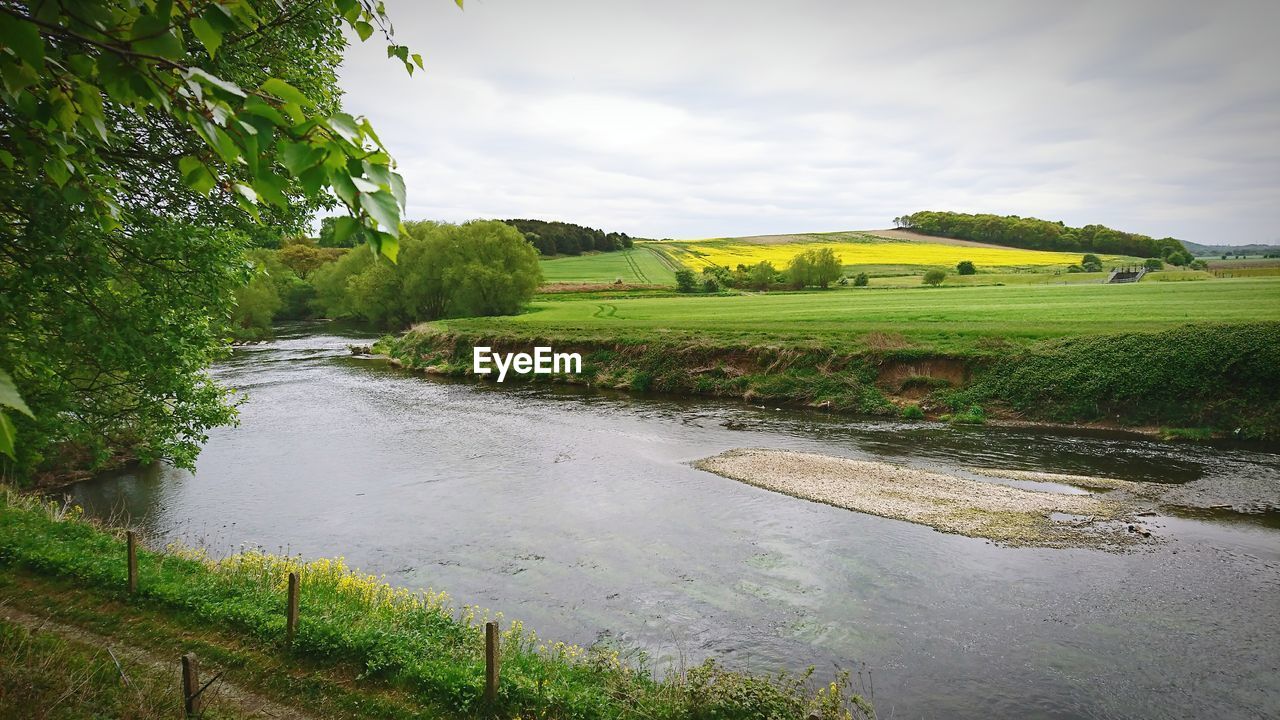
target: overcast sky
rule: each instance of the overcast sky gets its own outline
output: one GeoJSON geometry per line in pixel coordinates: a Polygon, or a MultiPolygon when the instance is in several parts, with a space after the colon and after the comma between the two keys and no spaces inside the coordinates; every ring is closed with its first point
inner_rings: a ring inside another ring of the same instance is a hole
{"type": "Polygon", "coordinates": [[[459,221],[477,217],[561,219],[645,237],[687,238],[888,227],[894,216],[921,209],[1008,213],[1113,227],[1213,244],[1280,241],[1280,2],[1044,2],[762,1],[468,0],[464,12],[448,0],[386,0],[398,40],[424,55],[428,71],[409,78],[374,40],[351,48],[342,72],[348,112],[370,116],[409,184],[409,217],[459,221]]]}

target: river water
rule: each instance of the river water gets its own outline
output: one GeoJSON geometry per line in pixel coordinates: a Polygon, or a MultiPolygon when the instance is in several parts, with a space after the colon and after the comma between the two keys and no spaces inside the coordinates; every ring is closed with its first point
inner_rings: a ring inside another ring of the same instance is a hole
{"type": "Polygon", "coordinates": [[[345,344],[369,339],[328,325],[299,325],[267,344],[240,348],[214,371],[220,382],[248,393],[239,427],[213,430],[194,474],[161,466],[86,481],[68,490],[92,515],[126,515],[159,542],[179,540],[225,554],[250,545],[312,557],[335,556],[398,585],[448,590],[456,602],[500,610],[544,636],[587,645],[599,641],[646,651],[659,667],[715,656],[738,668],[764,672],[813,666],[826,678],[838,668],[871,670],[880,718],[1276,718],[1280,707],[1280,454],[1258,448],[1168,444],[1131,436],[876,422],[701,399],[652,398],[545,385],[491,385],[427,378],[349,356],[345,344]],[[691,468],[686,463],[734,447],[790,448],[948,469],[977,466],[1033,469],[1172,484],[1159,517],[1147,519],[1161,542],[1136,552],[1011,548],[775,494],[691,468]]]}

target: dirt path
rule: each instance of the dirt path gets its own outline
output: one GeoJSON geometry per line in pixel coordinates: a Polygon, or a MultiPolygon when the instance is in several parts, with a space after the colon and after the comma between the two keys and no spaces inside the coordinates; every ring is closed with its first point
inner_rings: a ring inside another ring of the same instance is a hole
{"type": "MultiPolygon", "coordinates": [[[[18,609],[7,601],[0,601],[0,618],[10,623],[24,627],[34,633],[52,633],[74,642],[109,649],[117,659],[126,659],[132,663],[149,667],[159,673],[173,676],[175,692],[179,692],[180,670],[178,658],[163,658],[151,651],[122,644],[116,640],[70,625],[65,624],[18,609]]],[[[235,684],[220,676],[205,692],[207,704],[233,708],[246,717],[277,718],[288,718],[296,720],[311,720],[316,717],[302,712],[295,708],[287,707],[235,684]]],[[[202,681],[206,682],[218,672],[217,668],[206,666],[201,668],[202,681]]]]}

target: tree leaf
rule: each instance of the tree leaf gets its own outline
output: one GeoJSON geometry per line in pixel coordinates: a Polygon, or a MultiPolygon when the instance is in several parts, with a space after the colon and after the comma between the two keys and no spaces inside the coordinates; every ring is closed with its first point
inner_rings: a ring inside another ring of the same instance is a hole
{"type": "Polygon", "coordinates": [[[346,240],[356,231],[359,226],[358,222],[355,218],[348,216],[339,216],[334,223],[333,230],[334,244],[339,247],[345,246],[346,240]]]}
{"type": "Polygon", "coordinates": [[[362,42],[368,39],[372,35],[374,30],[372,25],[365,21],[361,20],[354,23],[353,27],[356,31],[362,42]]]}
{"type": "Polygon", "coordinates": [[[6,455],[12,459],[17,459],[14,452],[16,436],[16,429],[12,423],[4,412],[0,412],[0,454],[6,455]]]}
{"type": "Polygon", "coordinates": [[[261,85],[260,90],[265,93],[280,99],[288,103],[293,103],[304,107],[308,107],[312,104],[308,98],[301,92],[286,82],[277,78],[270,78],[261,85]]]}
{"type": "Polygon", "coordinates": [[[222,33],[203,17],[197,17],[192,19],[189,26],[192,32],[200,41],[205,47],[211,58],[215,58],[217,51],[222,43],[222,33]]]}
{"type": "Polygon", "coordinates": [[[7,13],[0,13],[0,34],[4,39],[4,45],[12,49],[19,59],[25,63],[41,70],[44,64],[44,43],[35,24],[21,20],[7,13]]]}
{"type": "Polygon", "coordinates": [[[0,404],[16,410],[24,414],[29,417],[34,418],[34,415],[21,397],[11,376],[5,371],[0,368],[0,404]]]}
{"type": "Polygon", "coordinates": [[[245,98],[247,97],[246,93],[236,84],[217,77],[200,68],[192,67],[187,70],[185,75],[188,79],[193,78],[198,78],[206,84],[212,86],[236,97],[245,98]]]}
{"type": "Polygon", "coordinates": [[[360,206],[382,227],[394,233],[398,228],[400,223],[400,212],[394,196],[389,191],[381,191],[373,193],[361,193],[359,197],[360,206]]]}
{"type": "Polygon", "coordinates": [[[183,177],[184,183],[193,190],[203,195],[207,195],[210,190],[216,185],[216,179],[205,164],[196,157],[186,156],[179,160],[179,169],[183,177]]]}

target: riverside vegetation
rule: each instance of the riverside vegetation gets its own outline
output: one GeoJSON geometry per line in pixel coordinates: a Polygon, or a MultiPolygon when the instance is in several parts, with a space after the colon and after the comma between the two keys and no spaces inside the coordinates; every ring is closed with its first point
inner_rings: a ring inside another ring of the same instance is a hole
{"type": "MultiPolygon", "coordinates": [[[[80,594],[101,604],[124,604],[144,609],[149,621],[194,631],[207,656],[221,656],[230,671],[264,683],[272,668],[259,666],[268,658],[290,657],[318,674],[345,670],[349,679],[332,687],[319,679],[297,696],[289,687],[273,689],[302,712],[311,706],[326,715],[349,717],[741,718],[795,719],[812,713],[825,720],[872,716],[871,706],[851,691],[849,675],[840,675],[831,683],[817,683],[811,671],[797,675],[757,676],[730,671],[711,661],[655,679],[641,657],[622,658],[616,649],[602,646],[586,648],[545,641],[519,623],[474,607],[454,608],[444,592],[408,592],[348,568],[340,559],[304,560],[251,551],[216,560],[197,550],[176,547],[139,553],[139,588],[135,597],[125,594],[125,544],[120,531],[97,526],[81,518],[76,510],[0,489],[0,596],[21,599],[23,586],[62,583],[62,589],[39,603],[59,607],[59,597],[80,594]],[[501,684],[496,702],[484,702],[484,620],[501,621],[501,684]],[[301,618],[293,645],[284,648],[285,586],[290,571],[301,578],[301,618]],[[233,652],[212,638],[214,628],[234,639],[233,652]]],[[[0,667],[32,658],[32,650],[19,643],[0,642],[0,667]]],[[[66,717],[91,717],[107,708],[88,706],[75,697],[64,706],[66,717]]],[[[2,670],[0,682],[12,682],[14,671],[2,670]]],[[[121,629],[120,641],[140,641],[121,629]]],[[[139,717],[164,717],[163,709],[139,717]]]]}
{"type": "Polygon", "coordinates": [[[384,339],[381,347],[407,366],[460,375],[468,372],[473,344],[512,352],[536,344],[582,353],[585,373],[559,380],[638,390],[736,397],[759,403],[791,403],[891,417],[924,414],[980,422],[989,414],[1014,419],[1213,429],[1242,437],[1275,438],[1280,430],[1280,283],[1268,278],[1196,283],[928,288],[735,295],[541,300],[526,313],[510,317],[458,319],[420,325],[401,337],[384,339]]]}

